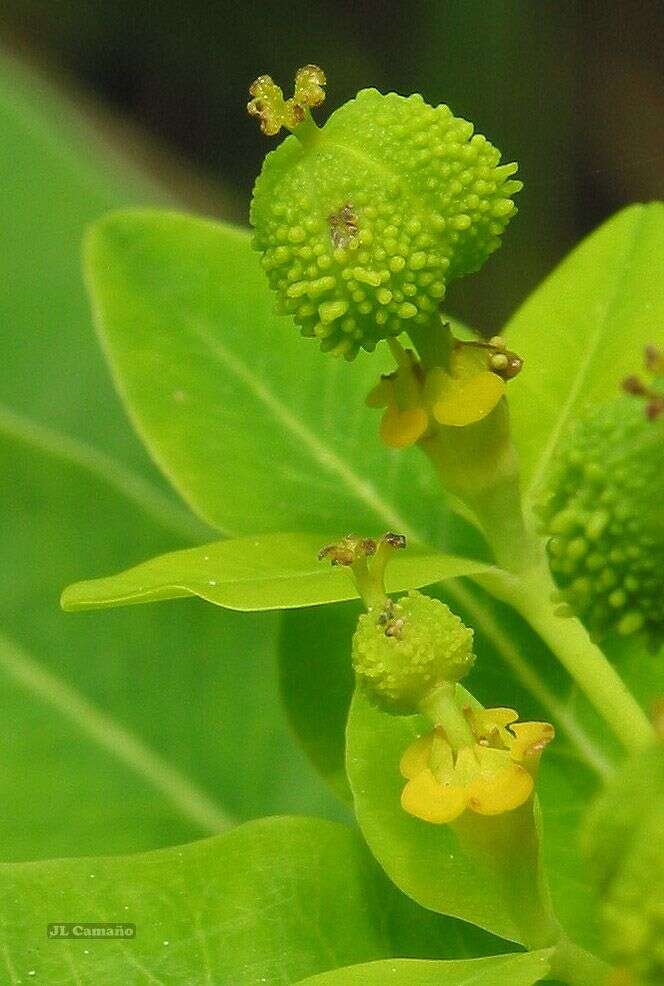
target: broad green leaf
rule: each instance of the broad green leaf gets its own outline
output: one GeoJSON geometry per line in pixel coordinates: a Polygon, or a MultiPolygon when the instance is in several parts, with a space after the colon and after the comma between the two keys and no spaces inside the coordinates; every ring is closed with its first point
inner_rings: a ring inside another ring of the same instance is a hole
{"type": "Polygon", "coordinates": [[[202,219],[165,212],[146,211],[113,214],[93,227],[86,246],[87,274],[100,335],[121,394],[137,428],[159,465],[195,510],[226,534],[253,534],[279,530],[390,530],[439,534],[446,521],[439,508],[440,497],[432,471],[417,450],[404,454],[384,449],[377,438],[378,416],[364,405],[364,397],[389,362],[387,350],[344,364],[320,353],[315,342],[301,339],[291,319],[272,314],[273,301],[247,232],[202,219]]]}
{"type": "Polygon", "coordinates": [[[0,423],[0,716],[6,727],[0,745],[0,857],[12,859],[138,851],[200,837],[232,821],[284,810],[335,813],[336,806],[293,743],[276,697],[276,617],[229,614],[190,601],[174,608],[69,616],[58,611],[59,592],[68,581],[124,567],[145,557],[210,538],[210,531],[179,505],[133,435],[112,386],[93,332],[80,269],[80,245],[85,224],[116,205],[159,197],[157,192],[117,163],[62,102],[44,84],[0,59],[0,212],[0,244],[3,261],[0,312],[3,336],[0,423]]]}
{"type": "MultiPolygon", "coordinates": [[[[522,899],[522,874],[510,871],[502,878],[490,873],[461,849],[450,826],[429,824],[409,815],[401,808],[400,797],[405,782],[399,771],[399,762],[406,748],[430,726],[421,716],[390,716],[372,707],[362,689],[356,689],[349,715],[347,731],[347,768],[358,822],[371,850],[395,884],[407,894],[427,908],[466,920],[510,940],[525,944],[524,922],[521,918],[525,903],[522,899]]],[[[538,875],[534,870],[528,878],[530,887],[536,885],[538,875]]]]}
{"type": "Polygon", "coordinates": [[[510,388],[510,408],[515,439],[519,449],[525,494],[531,500],[544,478],[557,442],[572,419],[588,402],[603,400],[617,393],[623,377],[640,370],[644,345],[661,340],[664,321],[664,280],[661,275],[664,260],[664,202],[632,206],[617,214],[581,243],[524,303],[504,329],[511,347],[524,358],[524,370],[510,388]]]}
{"type": "Polygon", "coordinates": [[[323,973],[301,981],[300,986],[383,986],[388,983],[398,986],[528,986],[543,979],[549,971],[550,950],[539,950],[534,952],[510,954],[492,957],[440,962],[415,960],[383,960],[323,973]]]}
{"type": "MultiPolygon", "coordinates": [[[[359,598],[349,571],[317,558],[319,550],[332,539],[324,534],[295,534],[273,534],[213,543],[160,556],[115,576],[74,584],[63,592],[62,603],[65,610],[83,610],[176,598],[193,595],[221,606],[242,611],[284,609],[344,601],[359,598]]],[[[393,558],[386,573],[386,591],[398,592],[447,579],[489,570],[489,566],[477,561],[446,555],[415,545],[393,558]]]]}
{"type": "Polygon", "coordinates": [[[137,986],[150,983],[233,986],[290,984],[337,966],[412,954],[435,958],[465,954],[468,945],[494,951],[497,943],[480,934],[467,937],[458,924],[421,910],[388,884],[356,833],[339,824],[305,818],[274,818],[251,822],[225,835],[187,845],[139,855],[50,861],[0,866],[3,938],[3,964],[11,982],[78,983],[82,986],[137,986]],[[136,925],[136,937],[130,940],[47,940],[47,923],[124,922],[136,925]]]}
{"type": "Polygon", "coordinates": [[[114,566],[133,552],[154,550],[175,539],[177,533],[95,475],[70,461],[0,435],[0,495],[4,525],[13,533],[1,543],[0,594],[3,604],[0,650],[3,722],[11,722],[11,744],[5,745],[0,786],[0,857],[18,858],[143,850],[212,833],[234,818],[245,819],[264,812],[333,810],[333,804],[292,742],[279,704],[275,656],[279,622],[276,614],[229,613],[189,599],[174,607],[67,615],[58,608],[60,585],[78,572],[114,566]]]}

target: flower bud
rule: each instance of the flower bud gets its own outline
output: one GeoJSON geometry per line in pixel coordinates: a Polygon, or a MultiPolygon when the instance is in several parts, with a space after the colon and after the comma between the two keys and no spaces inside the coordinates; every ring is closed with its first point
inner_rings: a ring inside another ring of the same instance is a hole
{"type": "MultiPolygon", "coordinates": [[[[319,338],[323,350],[352,359],[360,348],[372,351],[379,340],[397,335],[411,324],[423,327],[437,322],[439,304],[451,279],[479,269],[500,243],[501,234],[516,210],[511,197],[522,185],[512,178],[517,164],[499,165],[500,153],[466,121],[455,117],[446,105],[431,107],[418,94],[407,97],[366,89],[336,111],[319,131],[306,113],[300,126],[290,126],[294,134],[268,155],[255,186],[250,218],[255,230],[254,243],[282,311],[293,316],[303,335],[319,338]]],[[[267,133],[293,117],[290,100],[269,117],[267,133]]],[[[265,116],[267,99],[258,99],[259,111],[265,116]]],[[[261,77],[260,93],[267,92],[266,77],[261,77]]]]}
{"type": "Polygon", "coordinates": [[[591,409],[577,421],[560,446],[539,510],[544,533],[549,536],[548,549],[551,569],[565,601],[582,620],[597,640],[611,630],[626,635],[643,629],[656,647],[664,632],[664,523],[661,506],[664,499],[664,416],[651,413],[637,396],[631,377],[629,395],[591,409]]]}
{"type": "Polygon", "coordinates": [[[654,747],[640,752],[625,764],[591,810],[585,832],[585,847],[591,871],[601,896],[601,921],[606,950],[611,960],[631,975],[629,981],[646,986],[664,983],[664,784],[664,746],[660,743],[654,747]]]}
{"type": "Polygon", "coordinates": [[[444,603],[413,590],[396,602],[387,599],[384,609],[370,611],[360,616],[352,644],[352,660],[358,679],[374,702],[385,711],[397,714],[413,714],[437,686],[444,682],[457,682],[469,672],[475,660],[473,652],[473,633],[444,603]]]}

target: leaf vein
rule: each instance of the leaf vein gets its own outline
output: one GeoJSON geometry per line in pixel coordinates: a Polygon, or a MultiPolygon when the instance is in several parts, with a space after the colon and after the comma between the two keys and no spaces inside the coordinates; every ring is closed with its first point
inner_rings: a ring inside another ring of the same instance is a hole
{"type": "Polygon", "coordinates": [[[355,498],[366,504],[392,527],[402,533],[414,535],[407,522],[392,506],[385,502],[371,482],[356,473],[337,453],[318,438],[291,410],[247,365],[244,361],[230,351],[216,338],[211,337],[204,329],[192,329],[220,364],[249,390],[253,395],[273,416],[277,422],[306,448],[313,459],[329,473],[338,477],[355,498]]]}
{"type": "Polygon", "coordinates": [[[200,540],[206,531],[204,526],[149,482],[104,452],[66,434],[57,431],[18,414],[8,407],[0,404],[0,431],[13,440],[18,441],[46,455],[77,466],[113,488],[167,529],[188,540],[200,540]]]}
{"type": "Polygon", "coordinates": [[[25,651],[0,633],[0,668],[33,695],[52,707],[65,718],[71,721],[87,736],[134,771],[169,800],[181,815],[208,833],[218,833],[234,825],[234,820],[206,794],[184,775],[111,717],[99,709],[72,687],[50,672],[25,651]]]}

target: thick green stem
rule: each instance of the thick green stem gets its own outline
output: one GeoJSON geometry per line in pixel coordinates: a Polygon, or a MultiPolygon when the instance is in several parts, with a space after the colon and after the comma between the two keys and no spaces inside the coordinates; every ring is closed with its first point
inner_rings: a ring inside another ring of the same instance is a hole
{"type": "Polygon", "coordinates": [[[500,566],[508,571],[519,571],[528,565],[532,557],[533,545],[525,526],[520,504],[520,492],[518,474],[515,469],[498,479],[495,485],[479,492],[474,498],[474,502],[469,500],[487,538],[496,561],[500,566]]]}
{"type": "Polygon", "coordinates": [[[506,402],[503,398],[489,415],[473,424],[461,427],[440,426],[419,441],[420,446],[434,466],[444,489],[458,498],[472,512],[491,547],[497,563],[509,571],[519,572],[531,564],[533,546],[525,527],[522,513],[517,459],[510,439],[509,416],[506,402]]]}
{"type": "Polygon", "coordinates": [[[555,586],[547,570],[543,566],[518,577],[507,576],[476,578],[496,597],[508,603],[522,615],[548,645],[626,749],[631,751],[648,745],[654,740],[654,731],[644,712],[600,649],[591,640],[583,625],[575,617],[563,617],[556,615],[552,600],[555,590],[555,586]]]}

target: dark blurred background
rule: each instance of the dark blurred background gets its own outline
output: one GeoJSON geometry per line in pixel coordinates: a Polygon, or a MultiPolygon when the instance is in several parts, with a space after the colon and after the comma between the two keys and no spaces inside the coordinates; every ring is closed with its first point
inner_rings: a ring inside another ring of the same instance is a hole
{"type": "Polygon", "coordinates": [[[500,147],[506,160],[518,159],[525,188],[519,197],[520,212],[501,250],[480,275],[456,286],[449,296],[450,309],[486,331],[495,331],[520,301],[577,239],[623,204],[662,196],[664,187],[664,3],[623,0],[576,2],[533,0],[364,0],[292,0],[276,3],[240,3],[235,0],[111,0],[4,0],[0,41],[54,79],[115,143],[168,185],[184,206],[244,223],[252,182],[272,141],[263,137],[244,111],[250,81],[266,72],[289,90],[296,67],[309,61],[322,65],[328,76],[328,96],[321,117],[366,85],[407,94],[419,90],[430,103],[446,102],[500,147]]]}

